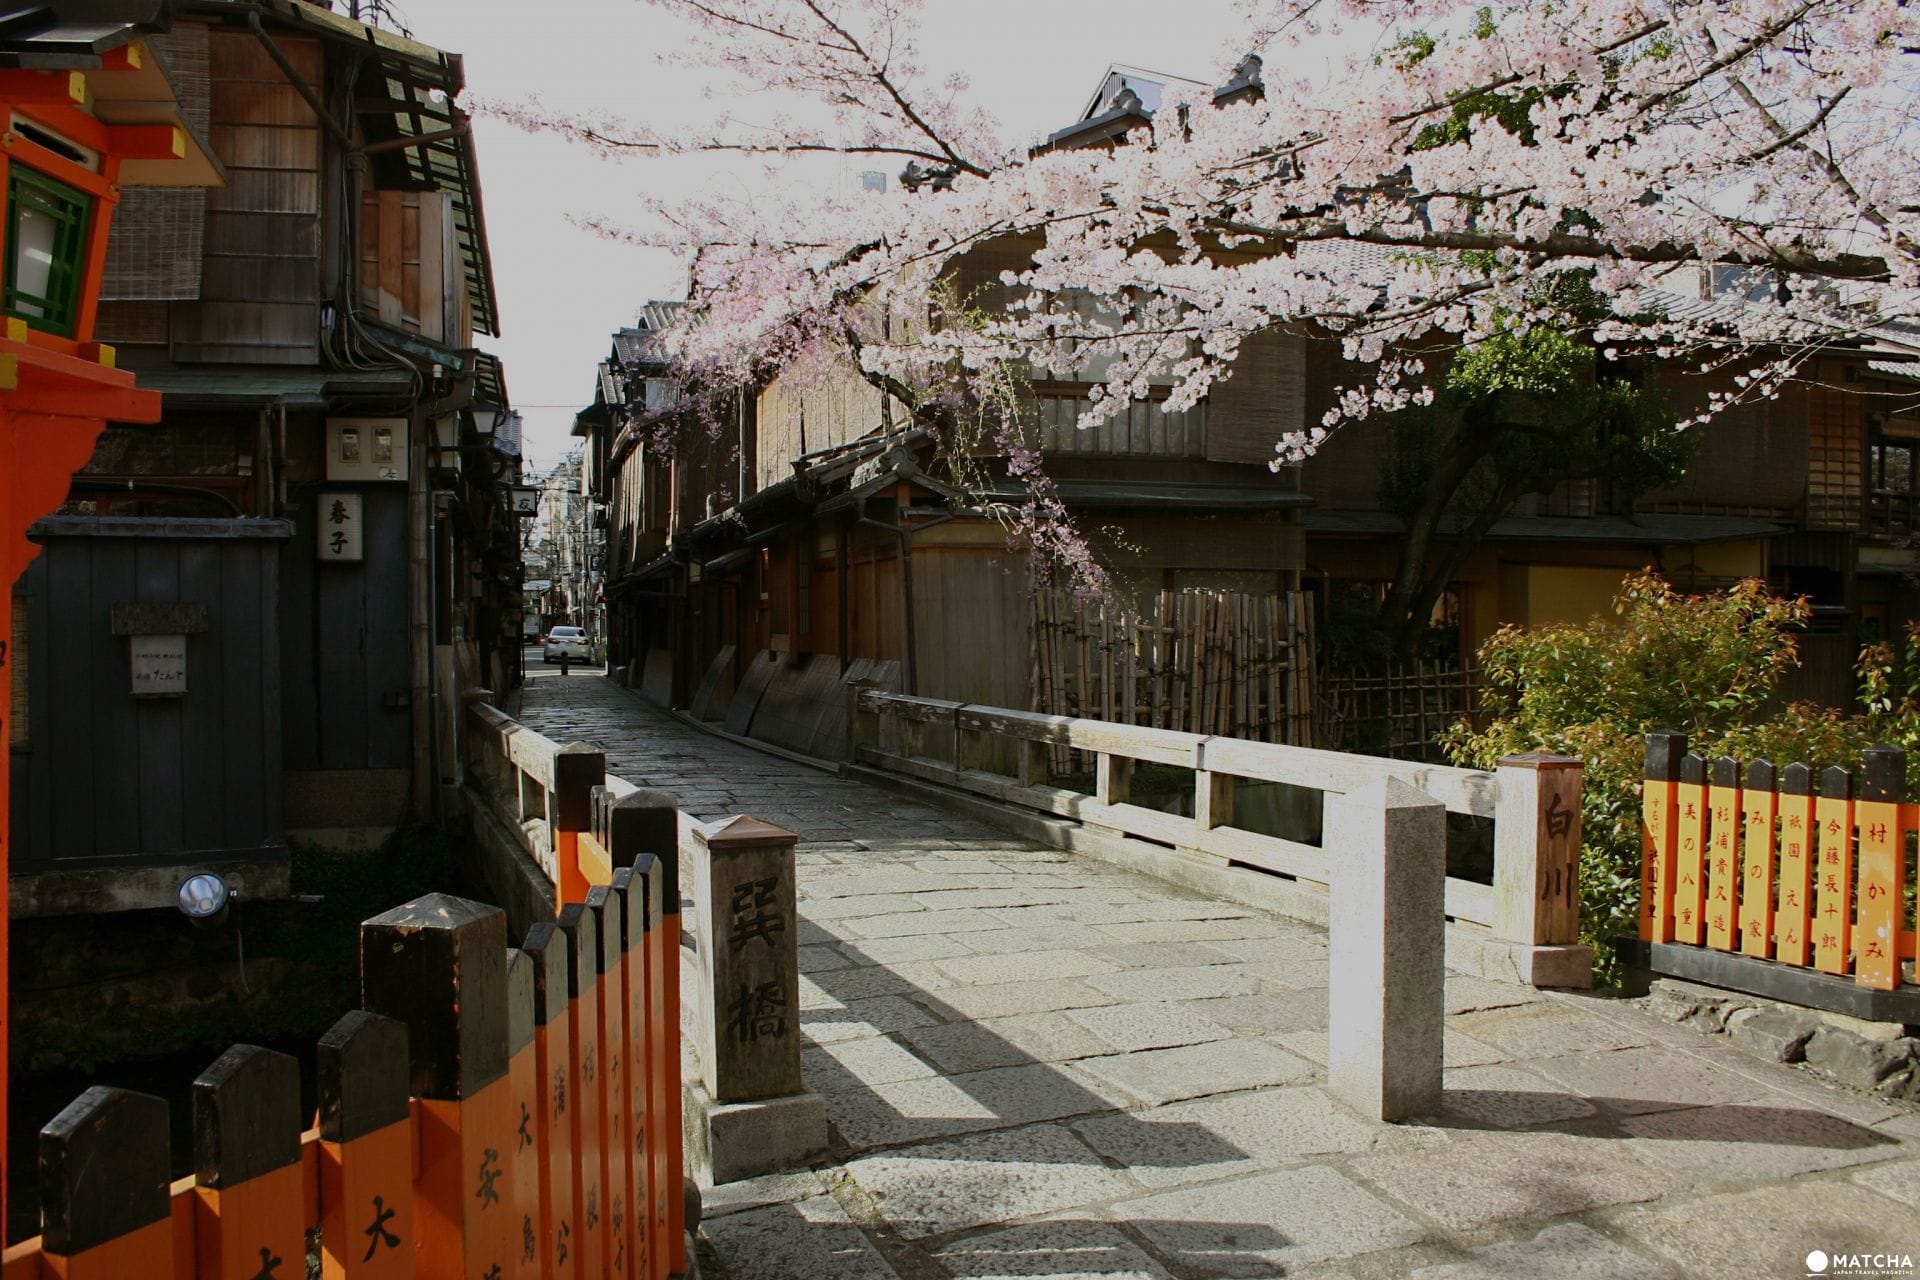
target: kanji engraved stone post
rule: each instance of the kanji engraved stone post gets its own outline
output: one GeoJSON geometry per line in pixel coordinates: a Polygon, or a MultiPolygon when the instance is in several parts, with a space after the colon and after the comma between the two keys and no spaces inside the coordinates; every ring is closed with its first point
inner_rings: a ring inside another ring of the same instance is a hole
{"type": "Polygon", "coordinates": [[[802,1093],[800,1046],[794,832],[742,815],[696,831],[697,864],[694,870],[700,982],[702,1080],[712,1100],[725,1104],[802,1093]]]}

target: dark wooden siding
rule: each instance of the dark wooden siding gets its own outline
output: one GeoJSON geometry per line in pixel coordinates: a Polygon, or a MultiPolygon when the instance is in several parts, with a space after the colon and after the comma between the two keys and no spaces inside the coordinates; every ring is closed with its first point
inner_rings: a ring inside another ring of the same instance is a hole
{"type": "MultiPolygon", "coordinates": [[[[356,564],[318,564],[315,560],[314,503],[303,503],[286,557],[283,644],[288,672],[297,673],[285,683],[284,707],[286,767],[290,770],[404,768],[411,763],[407,699],[409,695],[405,486],[362,486],[365,560],[356,564]]],[[[366,825],[381,825],[393,815],[369,814],[366,825]]]]}
{"type": "MultiPolygon", "coordinates": [[[[28,741],[15,747],[16,777],[21,779],[12,821],[16,871],[159,864],[283,848],[280,765],[279,565],[288,526],[279,521],[175,521],[158,519],[100,522],[116,536],[51,536],[23,579],[28,597],[28,741]],[[125,603],[189,603],[207,606],[208,630],[187,637],[187,693],[177,698],[137,699],[130,695],[129,640],[112,632],[111,607],[125,603]]],[[[62,522],[71,531],[90,522],[62,522]]]]}

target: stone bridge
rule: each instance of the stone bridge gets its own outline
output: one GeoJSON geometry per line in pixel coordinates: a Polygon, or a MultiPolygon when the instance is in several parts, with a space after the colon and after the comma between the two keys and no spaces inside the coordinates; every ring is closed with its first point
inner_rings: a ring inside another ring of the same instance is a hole
{"type": "Polygon", "coordinates": [[[1449,973],[1443,1108],[1420,1123],[1383,1125],[1350,1111],[1325,1090],[1328,948],[1324,930],[1011,836],[901,795],[722,739],[673,717],[593,673],[533,672],[518,717],[544,735],[603,747],[609,774],[667,791],[702,821],[744,813],[797,831],[804,1077],[825,1102],[834,1145],[818,1167],[710,1189],[701,1248],[707,1280],[984,1280],[1011,1277],[1162,1280],[1220,1276],[1509,1277],[1807,1276],[1810,1251],[1920,1255],[1920,1112],[1752,1055],[1604,994],[1556,994],[1449,973]]]}

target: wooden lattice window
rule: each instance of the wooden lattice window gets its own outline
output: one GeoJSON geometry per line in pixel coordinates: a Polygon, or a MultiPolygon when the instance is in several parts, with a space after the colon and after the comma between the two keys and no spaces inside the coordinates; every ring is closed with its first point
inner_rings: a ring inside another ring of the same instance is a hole
{"type": "Polygon", "coordinates": [[[10,167],[8,183],[8,215],[3,297],[0,310],[28,321],[35,327],[64,336],[72,336],[77,314],[92,201],[82,192],[39,172],[17,164],[10,167]]]}

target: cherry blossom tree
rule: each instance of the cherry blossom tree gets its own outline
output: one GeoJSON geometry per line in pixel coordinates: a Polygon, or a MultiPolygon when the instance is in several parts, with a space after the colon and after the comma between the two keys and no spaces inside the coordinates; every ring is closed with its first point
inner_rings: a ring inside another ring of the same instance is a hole
{"type": "Polygon", "coordinates": [[[685,252],[695,282],[682,345],[687,376],[706,387],[737,387],[829,346],[936,426],[953,421],[959,397],[1013,369],[1103,367],[1084,421],[1089,425],[1170,383],[1165,410],[1188,409],[1225,376],[1246,337],[1279,326],[1316,326],[1341,338],[1354,375],[1326,416],[1275,441],[1275,465],[1305,457],[1341,422],[1431,401],[1422,351],[1570,323],[1529,286],[1545,272],[1579,272],[1601,311],[1577,326],[1609,358],[1629,351],[1736,367],[1736,399],[1771,395],[1816,352],[1920,318],[1920,8],[1898,0],[1566,0],[1472,7],[1448,0],[1242,0],[1236,49],[1259,55],[1218,76],[1232,91],[1169,98],[1119,146],[1032,150],[1011,144],[958,78],[930,72],[918,51],[915,0],[650,0],[692,22],[702,37],[681,55],[788,111],[754,126],[731,114],[670,136],[615,118],[556,117],[525,107],[507,113],[617,153],[739,152],[789,157],[824,151],[900,160],[910,182],[899,192],[699,200],[653,207],[611,233],[685,252]],[[1032,247],[1030,266],[1006,275],[1007,304],[974,312],[940,292],[955,265],[980,246],[1009,239],[1032,247]],[[1759,272],[1775,289],[1768,304],[1669,308],[1661,299],[1671,272],[1704,266],[1759,272]]]}

